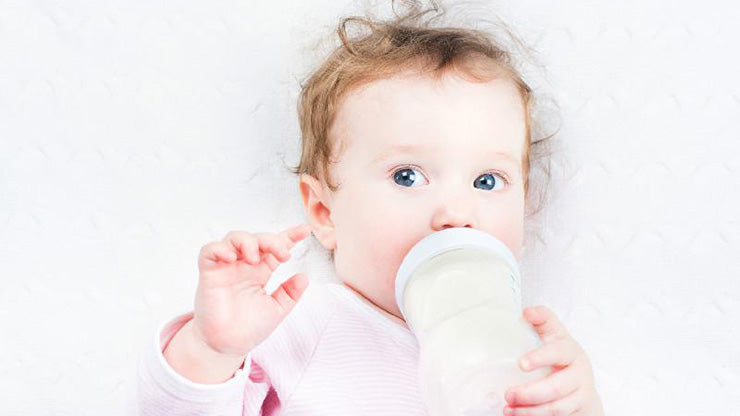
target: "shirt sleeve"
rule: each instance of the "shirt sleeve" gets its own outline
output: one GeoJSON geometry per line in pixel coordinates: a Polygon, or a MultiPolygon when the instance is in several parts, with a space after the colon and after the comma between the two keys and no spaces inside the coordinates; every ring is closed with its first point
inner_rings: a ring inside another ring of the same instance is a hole
{"type": "Polygon", "coordinates": [[[243,365],[237,370],[232,378],[220,384],[202,384],[194,382],[177,373],[164,358],[163,351],[179,329],[192,318],[193,312],[188,312],[162,323],[154,335],[152,342],[147,345],[138,363],[138,399],[139,413],[146,416],[169,415],[193,415],[256,416],[261,414],[262,405],[271,386],[268,378],[257,365],[252,375],[253,364],[251,351],[246,357],[243,365]]]}

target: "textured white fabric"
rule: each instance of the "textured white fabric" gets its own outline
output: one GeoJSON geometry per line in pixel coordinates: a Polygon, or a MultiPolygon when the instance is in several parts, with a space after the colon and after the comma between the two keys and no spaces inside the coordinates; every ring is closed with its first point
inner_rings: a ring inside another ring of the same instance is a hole
{"type": "MultiPolygon", "coordinates": [[[[325,55],[312,47],[324,35],[335,46],[338,17],[364,14],[363,4],[374,3],[379,15],[391,15],[391,1],[322,0],[254,1],[10,1],[0,1],[0,330],[0,415],[90,415],[127,416],[135,414],[136,364],[159,322],[191,307],[198,279],[195,256],[203,245],[233,230],[276,231],[304,220],[304,212],[294,177],[285,173],[284,164],[295,164],[300,158],[300,130],[296,110],[299,82],[325,55]]],[[[522,293],[526,305],[543,304],[552,308],[588,353],[608,416],[633,416],[726,414],[740,408],[740,220],[740,57],[738,53],[740,1],[507,1],[479,0],[489,9],[473,16],[501,15],[537,52],[548,75],[534,90],[553,92],[562,112],[552,167],[552,195],[541,224],[527,234],[527,254],[522,263],[522,293]]],[[[275,285],[297,272],[314,270],[292,261],[276,270],[275,285]]]]}

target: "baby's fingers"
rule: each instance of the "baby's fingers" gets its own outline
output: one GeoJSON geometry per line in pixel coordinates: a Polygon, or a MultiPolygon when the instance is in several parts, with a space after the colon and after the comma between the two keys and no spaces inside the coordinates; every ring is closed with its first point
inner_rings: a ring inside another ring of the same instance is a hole
{"type": "Polygon", "coordinates": [[[509,406],[531,406],[551,402],[560,399],[569,395],[576,391],[582,384],[578,374],[574,369],[566,368],[566,369],[552,373],[544,378],[531,381],[525,384],[511,388],[505,393],[505,398],[509,406]]]}
{"type": "Polygon", "coordinates": [[[579,388],[565,396],[555,400],[531,406],[508,406],[504,408],[503,416],[541,416],[564,415],[592,415],[596,413],[583,413],[585,400],[583,390],[579,388]]]}
{"type": "Polygon", "coordinates": [[[290,257],[290,251],[287,243],[282,236],[270,233],[257,233],[255,237],[259,245],[260,250],[266,254],[272,254],[278,261],[282,262],[287,261],[290,257]]]}
{"type": "Polygon", "coordinates": [[[234,250],[242,254],[243,259],[249,264],[254,265],[258,265],[264,260],[268,259],[269,254],[273,255],[280,261],[286,261],[290,256],[289,252],[284,243],[276,234],[264,233],[253,234],[239,231],[235,231],[227,234],[225,241],[233,246],[234,250]]]}
{"type": "MultiPolygon", "coordinates": [[[[287,261],[291,256],[290,251],[296,243],[307,237],[311,232],[311,228],[306,222],[287,229],[277,234],[267,233],[258,233],[257,237],[261,245],[265,245],[273,255],[272,259],[273,263],[276,259],[282,262],[287,261]]],[[[275,269],[272,263],[270,268],[275,269]]]]}
{"type": "Polygon", "coordinates": [[[241,231],[230,231],[224,238],[223,243],[233,251],[237,256],[245,260],[247,263],[255,265],[260,263],[260,256],[258,242],[257,238],[253,235],[247,232],[241,231]]]}
{"type": "Polygon", "coordinates": [[[301,224],[297,225],[286,230],[281,233],[288,237],[289,241],[294,244],[302,240],[311,233],[311,226],[305,223],[301,224]]]}
{"type": "Polygon", "coordinates": [[[237,255],[224,244],[220,242],[212,242],[203,246],[200,251],[199,258],[202,261],[201,266],[209,266],[222,261],[230,263],[237,259],[237,255]]]}
{"type": "Polygon", "coordinates": [[[557,368],[565,367],[572,364],[577,358],[579,351],[570,340],[563,339],[547,344],[545,344],[525,354],[519,361],[520,368],[524,371],[531,371],[537,368],[545,366],[553,366],[557,368]]]}
{"type": "Polygon", "coordinates": [[[549,343],[559,339],[571,337],[569,333],[562,322],[555,313],[551,309],[544,305],[524,308],[523,313],[523,317],[532,324],[532,326],[544,343],[549,343]]]}

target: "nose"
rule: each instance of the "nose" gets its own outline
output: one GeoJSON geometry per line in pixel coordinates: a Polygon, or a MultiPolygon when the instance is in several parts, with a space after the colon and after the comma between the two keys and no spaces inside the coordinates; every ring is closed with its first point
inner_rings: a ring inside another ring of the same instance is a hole
{"type": "Polygon", "coordinates": [[[431,225],[433,230],[437,231],[448,228],[459,227],[476,228],[477,224],[475,223],[473,211],[474,209],[472,202],[462,198],[449,197],[441,199],[442,201],[438,206],[433,216],[431,225]]]}

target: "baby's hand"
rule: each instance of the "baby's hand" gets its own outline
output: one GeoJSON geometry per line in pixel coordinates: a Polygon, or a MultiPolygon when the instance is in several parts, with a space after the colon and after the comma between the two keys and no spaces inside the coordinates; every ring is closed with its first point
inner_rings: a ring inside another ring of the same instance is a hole
{"type": "Polygon", "coordinates": [[[529,416],[559,415],[604,416],[604,411],[595,387],[591,364],[585,352],[571,336],[562,323],[550,309],[544,306],[524,308],[523,316],[532,324],[544,344],[520,358],[520,367],[526,372],[542,366],[552,366],[555,371],[542,379],[532,381],[521,386],[517,386],[508,390],[505,397],[510,407],[504,408],[504,415],[529,416]]]}
{"type": "Polygon", "coordinates": [[[251,233],[243,231],[231,231],[221,240],[204,245],[200,251],[198,263],[200,272],[193,317],[193,333],[217,353],[243,356],[269,336],[300,299],[308,284],[308,278],[302,273],[295,274],[268,296],[264,287],[272,273],[280,264],[290,258],[290,248],[310,234],[310,227],[306,224],[301,224],[279,233],[251,233]]]}

